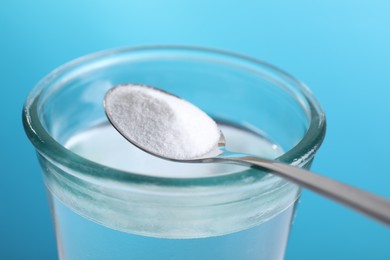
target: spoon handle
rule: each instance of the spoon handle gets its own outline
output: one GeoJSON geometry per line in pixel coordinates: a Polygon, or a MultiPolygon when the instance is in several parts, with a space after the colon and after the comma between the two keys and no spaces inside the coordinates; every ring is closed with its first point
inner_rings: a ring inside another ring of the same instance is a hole
{"type": "Polygon", "coordinates": [[[254,166],[269,170],[274,173],[274,174],[289,180],[301,186],[323,195],[334,200],[344,204],[352,208],[378,220],[390,226],[390,200],[380,197],[359,189],[311,172],[305,169],[261,158],[250,156],[241,156],[239,157],[235,157],[223,158],[232,162],[254,166]]]}

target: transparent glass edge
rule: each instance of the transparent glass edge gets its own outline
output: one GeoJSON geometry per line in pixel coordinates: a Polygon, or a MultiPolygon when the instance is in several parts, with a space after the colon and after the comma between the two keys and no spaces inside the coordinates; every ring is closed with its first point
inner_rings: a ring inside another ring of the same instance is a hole
{"type": "Polygon", "coordinates": [[[278,158],[277,160],[287,163],[293,164],[299,161],[299,165],[303,165],[312,158],[322,143],[325,135],[326,126],[324,113],[320,105],[310,90],[302,83],[283,71],[265,62],[241,55],[228,52],[198,47],[168,46],[149,46],[145,47],[126,48],[99,52],[82,57],[67,63],[51,72],[38,83],[27,97],[23,110],[23,124],[28,137],[40,154],[54,162],[61,164],[72,169],[76,169],[81,173],[102,178],[119,178],[123,181],[155,182],[164,185],[193,185],[194,181],[207,182],[217,179],[232,178],[232,175],[181,179],[149,176],[140,175],[115,169],[93,162],[75,154],[63,147],[58,143],[47,133],[39,122],[37,103],[45,87],[55,80],[59,75],[76,66],[82,65],[95,59],[126,52],[149,51],[149,50],[162,51],[167,50],[176,51],[205,52],[218,55],[222,57],[226,55],[231,58],[247,61],[266,67],[275,73],[280,74],[292,81],[295,88],[298,88],[309,103],[311,112],[310,123],[309,127],[303,139],[294,147],[278,158]]]}

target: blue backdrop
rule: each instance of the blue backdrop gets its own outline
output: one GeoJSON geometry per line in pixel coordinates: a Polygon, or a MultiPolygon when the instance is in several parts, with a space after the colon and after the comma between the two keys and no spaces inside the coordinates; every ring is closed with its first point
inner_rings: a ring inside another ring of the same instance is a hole
{"type": "MultiPolygon", "coordinates": [[[[44,189],[34,151],[24,134],[21,122],[21,110],[25,97],[39,79],[56,67],[76,57],[100,50],[118,47],[152,44],[187,44],[226,49],[265,60],[291,73],[309,85],[322,104],[327,114],[328,128],[326,140],[314,163],[313,170],[323,174],[390,198],[390,171],[388,166],[390,141],[390,13],[390,2],[383,0],[308,1],[201,0],[191,1],[169,0],[97,1],[1,0],[0,5],[0,73],[2,94],[1,109],[0,145],[1,178],[0,185],[0,259],[56,259],[56,250],[53,229],[44,189]]],[[[285,259],[390,259],[390,229],[339,205],[305,190],[303,195],[293,227],[285,259]]]]}

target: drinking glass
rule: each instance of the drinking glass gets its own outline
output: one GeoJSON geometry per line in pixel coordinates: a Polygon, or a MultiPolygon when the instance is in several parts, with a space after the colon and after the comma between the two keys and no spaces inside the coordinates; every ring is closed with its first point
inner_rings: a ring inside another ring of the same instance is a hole
{"type": "Polygon", "coordinates": [[[325,130],[325,117],[319,103],[305,85],[286,73],[264,62],[232,53],[195,47],[157,46],[113,50],[82,57],[55,70],[39,82],[27,98],[23,113],[24,128],[36,150],[49,196],[55,226],[59,259],[283,259],[296,203],[300,195],[299,186],[261,170],[226,164],[184,164],[165,161],[139,151],[112,129],[104,113],[103,98],[108,89],[118,84],[135,83],[158,87],[188,100],[212,116],[226,131],[227,146],[232,150],[250,152],[301,167],[309,167],[324,138],[325,130]]]}

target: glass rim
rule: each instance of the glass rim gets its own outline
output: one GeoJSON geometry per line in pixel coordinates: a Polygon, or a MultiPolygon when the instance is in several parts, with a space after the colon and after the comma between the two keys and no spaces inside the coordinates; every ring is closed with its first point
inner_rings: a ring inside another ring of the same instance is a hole
{"type": "Polygon", "coordinates": [[[46,130],[40,121],[38,102],[43,92],[51,83],[62,75],[76,67],[81,66],[106,57],[128,53],[133,53],[149,51],[165,51],[188,52],[201,54],[216,55],[221,58],[229,59],[249,63],[258,67],[266,68],[269,73],[287,82],[301,93],[308,105],[310,120],[309,126],[303,137],[298,143],[275,160],[294,165],[304,165],[311,160],[321,145],[325,136],[326,128],[326,124],[325,115],[319,103],[308,87],[303,83],[286,72],[264,61],[233,52],[202,47],[171,45],[156,45],[154,46],[147,46],[120,48],[93,53],[73,60],[59,67],[48,74],[38,82],[28,96],[24,105],[22,117],[25,131],[28,137],[39,153],[47,159],[58,164],[74,170],[82,177],[90,178],[95,177],[102,181],[107,180],[134,183],[149,183],[166,186],[184,186],[197,184],[201,185],[219,182],[224,183],[236,180],[242,178],[242,172],[228,174],[224,175],[183,178],[144,175],[109,167],[87,159],[71,151],[55,140],[46,130]]]}

